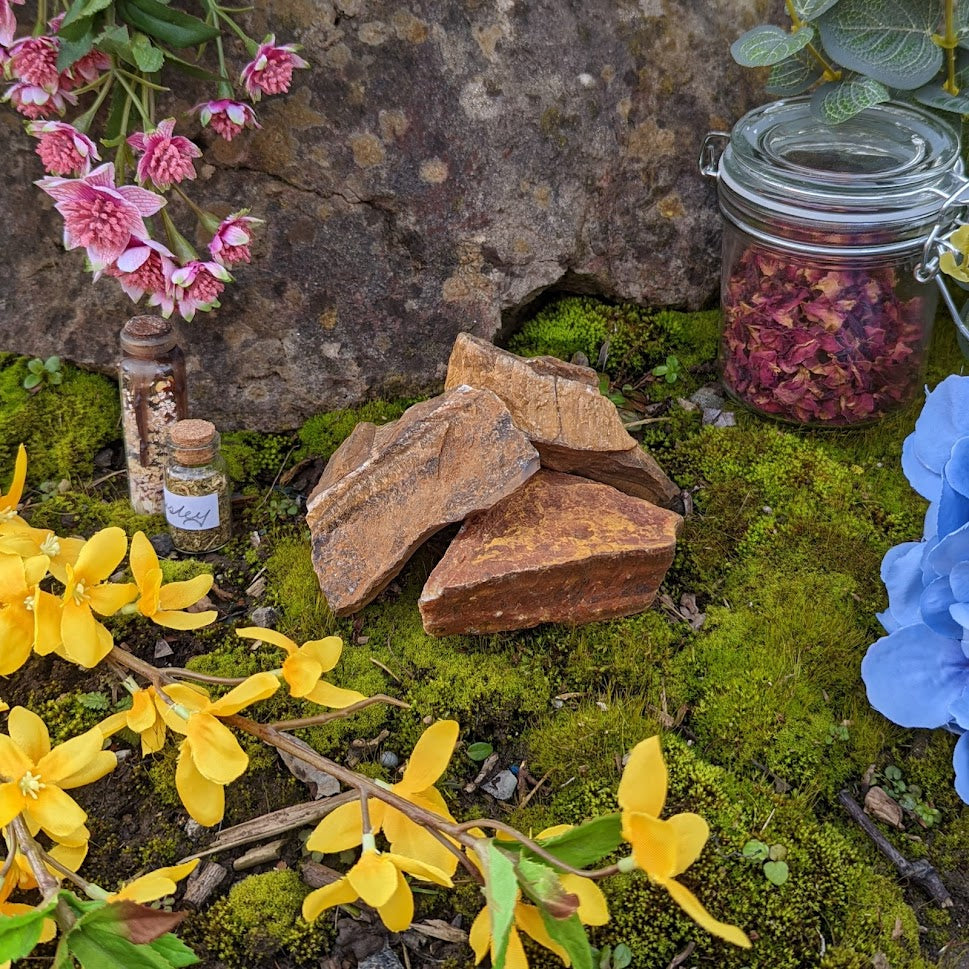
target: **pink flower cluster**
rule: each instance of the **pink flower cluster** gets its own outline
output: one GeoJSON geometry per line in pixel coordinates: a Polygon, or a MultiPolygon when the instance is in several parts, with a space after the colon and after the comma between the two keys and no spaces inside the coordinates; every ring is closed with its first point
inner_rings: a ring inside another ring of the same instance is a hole
{"type": "Polygon", "coordinates": [[[825,267],[805,257],[779,256],[753,244],[741,254],[724,288],[724,327],[721,344],[721,367],[725,387],[733,396],[757,410],[791,422],[843,427],[875,419],[913,399],[921,377],[926,337],[921,299],[899,299],[895,269],[887,267],[857,269],[825,267]]]}

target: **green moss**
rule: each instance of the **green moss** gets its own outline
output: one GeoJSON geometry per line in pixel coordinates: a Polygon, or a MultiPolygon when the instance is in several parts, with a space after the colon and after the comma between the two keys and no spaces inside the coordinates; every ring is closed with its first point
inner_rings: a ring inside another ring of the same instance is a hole
{"type": "Polygon", "coordinates": [[[260,433],[254,431],[243,430],[224,433],[222,437],[222,451],[230,479],[239,486],[270,485],[287,466],[294,450],[294,442],[289,435],[260,433]]]}
{"type": "Polygon", "coordinates": [[[144,516],[134,512],[127,498],[107,501],[80,491],[69,491],[45,499],[30,508],[29,515],[30,523],[35,527],[52,529],[59,535],[78,535],[89,536],[99,529],[114,525],[120,527],[130,536],[140,529],[150,536],[165,531],[167,527],[163,516],[144,516]]]}
{"type": "Polygon", "coordinates": [[[203,921],[202,938],[207,950],[227,964],[242,969],[261,969],[281,957],[287,957],[297,966],[318,965],[333,937],[333,931],[328,921],[322,918],[309,924],[300,915],[302,903],[309,890],[293,870],[275,870],[250,876],[235,885],[226,898],[215,903],[203,921]]]}
{"type": "Polygon", "coordinates": [[[299,429],[299,436],[302,446],[299,456],[316,456],[328,459],[359,422],[366,421],[379,425],[397,419],[415,400],[386,401],[376,400],[367,403],[357,408],[337,410],[312,417],[299,429]]]}
{"type": "Polygon", "coordinates": [[[301,642],[310,639],[320,638],[333,632],[335,628],[334,620],[321,591],[318,578],[313,568],[309,544],[302,536],[280,537],[265,563],[268,592],[284,619],[286,626],[292,630],[289,635],[301,642]]]}
{"type": "Polygon", "coordinates": [[[19,443],[25,444],[28,455],[28,481],[33,487],[44,481],[90,477],[94,471],[93,458],[100,449],[118,439],[120,406],[116,384],[103,376],[82,371],[67,363],[63,364],[63,382],[56,386],[45,386],[37,394],[23,390],[22,383],[27,374],[27,359],[5,355],[0,362],[0,468],[12,469],[19,443]]]}

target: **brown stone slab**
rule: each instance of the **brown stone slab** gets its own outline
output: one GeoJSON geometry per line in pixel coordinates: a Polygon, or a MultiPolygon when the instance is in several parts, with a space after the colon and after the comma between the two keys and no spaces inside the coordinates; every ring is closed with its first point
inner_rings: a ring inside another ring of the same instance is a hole
{"type": "Polygon", "coordinates": [[[676,538],[682,523],[680,515],[599,483],[543,469],[513,494],[489,510],[469,516],[426,583],[418,604],[426,632],[438,636],[465,633],[490,633],[531,627],[546,622],[577,624],[635,614],[649,607],[673,558],[676,538]]]}
{"type": "Polygon", "coordinates": [[[625,429],[614,404],[599,392],[598,377],[593,369],[574,365],[550,357],[522,358],[465,332],[457,336],[450,359],[445,387],[463,384],[491,390],[505,402],[516,425],[529,436],[541,455],[542,466],[604,482],[628,494],[668,507],[678,501],[679,489],[625,429]]]}
{"type": "Polygon", "coordinates": [[[525,435],[515,427],[506,408],[494,393],[464,386],[410,408],[393,424],[376,428],[366,455],[367,429],[337,462],[337,472],[322,475],[330,483],[316,490],[308,503],[306,519],[310,528],[313,562],[324,594],[335,615],[354,613],[377,595],[395,577],[416,548],[437,531],[493,504],[512,493],[539,468],[539,457],[525,435]],[[364,460],[351,469],[347,458],[351,451],[364,460]]]}

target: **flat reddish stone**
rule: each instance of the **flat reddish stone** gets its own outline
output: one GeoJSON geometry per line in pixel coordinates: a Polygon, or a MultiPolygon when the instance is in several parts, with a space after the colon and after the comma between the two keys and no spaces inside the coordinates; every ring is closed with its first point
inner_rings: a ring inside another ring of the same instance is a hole
{"type": "Polygon", "coordinates": [[[335,470],[325,469],[320,483],[308,502],[306,519],[310,528],[313,562],[325,597],[336,616],[354,612],[373,599],[395,577],[416,548],[437,531],[499,501],[520,487],[539,467],[538,455],[524,434],[514,426],[506,408],[491,391],[460,387],[410,408],[394,424],[361,430],[356,441],[330,458],[335,470]],[[351,456],[361,463],[352,467],[351,456]]]}
{"type": "Polygon", "coordinates": [[[426,583],[418,604],[426,632],[438,636],[465,633],[490,633],[531,627],[546,622],[577,624],[635,614],[649,607],[673,558],[676,538],[682,523],[680,515],[599,483],[543,469],[513,494],[489,510],[469,516],[426,583]]]}
{"type": "Polygon", "coordinates": [[[505,402],[516,425],[527,434],[540,454],[542,466],[607,483],[624,492],[668,507],[678,501],[679,489],[625,429],[614,404],[599,392],[598,375],[590,368],[569,364],[552,357],[523,358],[464,332],[457,337],[450,357],[445,387],[467,385],[492,390],[505,402]]]}

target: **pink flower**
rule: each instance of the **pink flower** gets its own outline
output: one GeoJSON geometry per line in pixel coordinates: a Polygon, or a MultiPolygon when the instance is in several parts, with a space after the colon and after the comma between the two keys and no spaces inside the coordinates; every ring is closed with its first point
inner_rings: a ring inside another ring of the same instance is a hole
{"type": "Polygon", "coordinates": [[[165,203],[165,198],[139,187],[126,185],[116,187],[114,183],[114,165],[108,162],[78,180],[50,176],[39,180],[35,183],[56,201],[55,207],[65,219],[64,244],[67,249],[85,247],[92,264],[101,268],[114,261],[123,253],[131,237],[147,238],[149,234],[142,219],[158,212],[165,203]]]}
{"type": "Polygon", "coordinates": [[[294,68],[306,68],[310,64],[294,53],[299,49],[298,45],[292,44],[276,46],[274,35],[269,35],[258,48],[254,60],[245,66],[241,75],[241,79],[251,100],[259,101],[262,93],[271,94],[285,93],[289,89],[294,68]]]}
{"type": "Polygon", "coordinates": [[[176,268],[172,251],[154,239],[132,236],[123,252],[114,263],[105,269],[105,274],[117,278],[123,290],[133,302],[138,302],[145,294],[149,295],[151,305],[162,306],[166,317],[170,315],[174,307],[174,290],[172,276],[176,268]]]}
{"type": "Polygon", "coordinates": [[[137,151],[143,153],[137,165],[137,179],[143,183],[150,181],[159,189],[165,190],[175,183],[196,177],[192,159],[202,156],[201,150],[187,138],[173,135],[175,119],[169,118],[160,122],[152,133],[136,133],[128,137],[127,143],[137,151]]]}
{"type": "Polygon", "coordinates": [[[92,82],[111,66],[111,61],[109,56],[98,50],[94,49],[72,64],[66,71],[61,73],[60,84],[62,89],[69,90],[92,82]]]}
{"type": "Polygon", "coordinates": [[[17,80],[40,87],[50,92],[58,90],[60,73],[57,67],[59,44],[58,40],[51,36],[26,37],[13,43],[9,51],[12,71],[17,80]]]}
{"type": "Polygon", "coordinates": [[[262,220],[247,215],[248,209],[244,209],[224,219],[209,244],[210,254],[215,261],[226,266],[241,262],[250,262],[249,244],[253,241],[249,225],[262,224],[262,220]]]}
{"type": "Polygon", "coordinates": [[[187,321],[192,321],[197,310],[207,311],[220,306],[219,297],[224,288],[224,283],[233,280],[226,268],[217,263],[194,260],[177,269],[173,274],[174,294],[180,315],[187,321]]]}
{"type": "Polygon", "coordinates": [[[11,3],[23,4],[26,0],[0,0],[0,46],[5,47],[9,47],[13,41],[17,26],[15,16],[11,8],[11,3]]]}
{"type": "Polygon", "coordinates": [[[49,174],[65,176],[70,175],[85,175],[90,172],[92,160],[99,160],[100,156],[93,141],[70,124],[54,121],[35,120],[26,125],[29,134],[40,139],[36,150],[49,174]]]}
{"type": "Polygon", "coordinates": [[[63,115],[67,103],[76,104],[77,100],[75,96],[61,89],[49,91],[40,86],[20,81],[8,88],[0,100],[11,102],[17,112],[30,119],[46,118],[54,114],[63,115]]]}
{"type": "Polygon", "coordinates": [[[247,104],[226,99],[205,102],[195,106],[191,111],[198,114],[202,125],[206,126],[210,125],[225,141],[230,141],[246,127],[260,129],[253,109],[247,104]]]}

